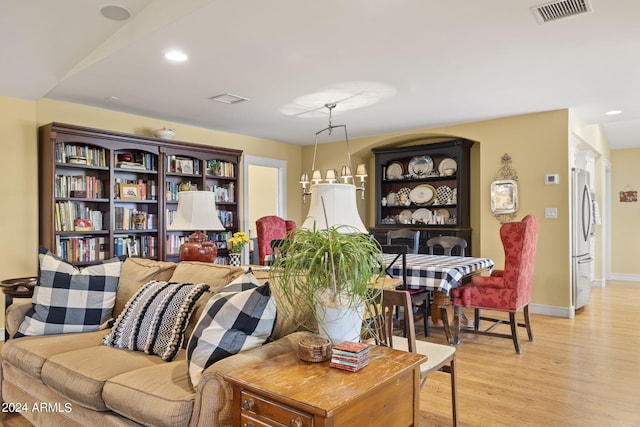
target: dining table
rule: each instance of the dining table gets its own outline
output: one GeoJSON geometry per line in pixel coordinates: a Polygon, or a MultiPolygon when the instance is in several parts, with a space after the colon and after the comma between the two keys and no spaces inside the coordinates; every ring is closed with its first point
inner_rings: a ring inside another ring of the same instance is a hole
{"type": "MultiPolygon", "coordinates": [[[[490,272],[494,265],[493,260],[487,258],[452,256],[423,254],[406,254],[406,288],[410,290],[426,289],[432,291],[439,291],[448,296],[451,289],[461,286],[464,279],[484,271],[490,272]]],[[[448,322],[444,318],[445,332],[450,344],[458,344],[460,340],[460,330],[462,311],[453,308],[453,331],[449,331],[448,322]]],[[[402,260],[394,261],[398,255],[389,253],[382,253],[387,267],[387,273],[395,277],[403,277],[402,260]]]]}

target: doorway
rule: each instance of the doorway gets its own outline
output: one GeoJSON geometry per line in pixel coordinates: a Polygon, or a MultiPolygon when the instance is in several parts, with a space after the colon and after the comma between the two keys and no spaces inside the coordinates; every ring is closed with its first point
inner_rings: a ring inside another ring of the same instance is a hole
{"type": "Polygon", "coordinates": [[[248,155],[244,155],[244,203],[243,216],[244,220],[243,228],[252,237],[256,237],[255,221],[262,216],[275,215],[285,218],[287,217],[286,207],[287,205],[286,184],[287,162],[283,160],[248,155]]]}

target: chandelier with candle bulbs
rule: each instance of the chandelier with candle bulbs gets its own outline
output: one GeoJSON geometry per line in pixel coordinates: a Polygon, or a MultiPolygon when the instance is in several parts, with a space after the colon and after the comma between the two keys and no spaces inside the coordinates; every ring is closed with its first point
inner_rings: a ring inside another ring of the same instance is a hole
{"type": "Polygon", "coordinates": [[[332,183],[355,184],[356,178],[359,178],[359,184],[356,188],[357,191],[361,191],[361,196],[364,200],[365,184],[365,179],[367,175],[365,163],[361,164],[356,167],[355,179],[352,172],[351,155],[346,125],[332,125],[332,110],[336,107],[336,103],[324,104],[329,111],[329,119],[327,127],[315,133],[314,152],[312,167],[312,175],[310,180],[308,173],[304,172],[301,176],[300,183],[302,187],[303,202],[306,202],[306,196],[312,195],[308,184],[332,183]],[[315,169],[318,138],[322,133],[327,132],[329,136],[333,135],[333,130],[339,128],[343,129],[348,152],[347,165],[342,165],[339,177],[336,169],[328,169],[323,180],[320,170],[315,169]]]}

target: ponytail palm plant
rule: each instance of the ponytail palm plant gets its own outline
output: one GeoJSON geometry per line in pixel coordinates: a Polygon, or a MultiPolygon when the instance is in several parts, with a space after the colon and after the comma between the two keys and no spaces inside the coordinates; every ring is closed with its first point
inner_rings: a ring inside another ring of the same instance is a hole
{"type": "Polygon", "coordinates": [[[310,312],[318,323],[319,333],[332,338],[327,332],[326,319],[326,309],[355,309],[359,312],[356,328],[358,332],[357,337],[348,337],[348,340],[357,340],[362,322],[364,310],[370,310],[371,298],[382,290],[375,286],[376,282],[384,273],[384,262],[380,245],[377,241],[367,234],[356,232],[345,226],[335,226],[324,229],[316,229],[315,223],[313,229],[300,228],[293,231],[280,248],[280,255],[276,258],[271,270],[272,279],[277,280],[288,307],[279,307],[285,316],[296,316],[296,312],[310,312]]]}

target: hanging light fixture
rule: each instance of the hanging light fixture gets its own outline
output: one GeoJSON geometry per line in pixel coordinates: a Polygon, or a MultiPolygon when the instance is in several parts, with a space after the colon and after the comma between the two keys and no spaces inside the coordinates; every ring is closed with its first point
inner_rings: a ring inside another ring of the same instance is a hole
{"type": "Polygon", "coordinates": [[[311,181],[307,173],[302,174],[300,182],[302,186],[304,202],[309,194],[311,198],[308,215],[300,228],[321,230],[336,226],[341,226],[337,229],[342,233],[367,233],[368,231],[361,219],[358,212],[356,202],[356,192],[360,191],[364,200],[365,180],[367,174],[365,164],[357,165],[355,178],[359,178],[359,187],[355,187],[355,180],[352,171],[350,151],[346,125],[332,125],[332,111],[337,105],[333,103],[324,105],[329,111],[329,126],[315,133],[314,155],[311,181]],[[348,164],[342,167],[339,176],[335,169],[328,169],[323,180],[319,170],[315,169],[318,138],[325,131],[331,136],[335,128],[342,128],[347,146],[348,158],[348,164]]]}
{"type": "MultiPolygon", "coordinates": [[[[327,127],[315,133],[314,154],[312,166],[312,175],[310,180],[307,172],[301,175],[300,183],[302,187],[303,202],[306,202],[306,196],[311,195],[309,184],[319,184],[324,182],[329,184],[338,183],[347,184],[351,183],[355,185],[355,180],[352,172],[351,155],[346,125],[332,125],[332,110],[336,107],[337,103],[324,104],[329,111],[329,118],[328,127],[327,127]],[[343,165],[339,176],[336,169],[328,169],[323,180],[320,170],[315,169],[318,139],[322,133],[327,132],[329,136],[333,135],[333,129],[342,128],[344,132],[344,135],[347,147],[348,158],[347,165],[343,165]]],[[[355,177],[359,179],[359,186],[354,189],[361,192],[361,198],[364,199],[365,185],[365,180],[367,173],[365,163],[357,165],[355,177]]]]}

